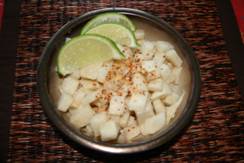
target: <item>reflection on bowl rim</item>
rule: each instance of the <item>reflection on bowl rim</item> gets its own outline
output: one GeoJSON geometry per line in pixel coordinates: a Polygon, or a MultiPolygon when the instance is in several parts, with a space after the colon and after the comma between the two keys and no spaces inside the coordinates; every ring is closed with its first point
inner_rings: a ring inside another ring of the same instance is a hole
{"type": "Polygon", "coordinates": [[[197,61],[191,48],[187,44],[185,40],[168,24],[164,21],[150,14],[143,11],[129,8],[106,8],[89,12],[67,23],[57,32],[53,36],[49,41],[43,51],[38,67],[38,75],[37,79],[38,83],[38,87],[40,94],[41,103],[46,114],[56,127],[64,133],[64,134],[77,143],[92,149],[104,152],[118,154],[124,154],[135,153],[149,150],[157,147],[164,144],[170,140],[180,132],[190,121],[195,110],[198,100],[200,96],[200,72],[199,65],[197,61]],[[93,139],[83,135],[83,136],[77,131],[70,127],[60,116],[55,109],[55,107],[50,98],[48,91],[48,76],[50,63],[56,43],[57,42],[64,39],[66,34],[72,29],[85,22],[98,14],[104,13],[105,12],[114,11],[119,12],[126,15],[138,17],[146,20],[156,25],[161,28],[177,40],[177,45],[181,45],[180,49],[184,51],[185,56],[190,64],[190,71],[192,79],[192,84],[191,93],[189,98],[184,109],[177,120],[176,120],[167,128],[160,133],[154,135],[148,140],[141,142],[129,144],[109,144],[104,142],[98,141],[93,140],[93,139]]]}

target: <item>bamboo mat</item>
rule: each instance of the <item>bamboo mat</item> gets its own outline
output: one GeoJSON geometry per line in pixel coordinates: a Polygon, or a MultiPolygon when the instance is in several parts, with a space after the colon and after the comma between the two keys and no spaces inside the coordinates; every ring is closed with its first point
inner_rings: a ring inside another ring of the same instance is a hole
{"type": "MultiPolygon", "coordinates": [[[[157,16],[165,20],[175,27],[186,39],[193,48],[200,64],[202,83],[201,96],[197,110],[189,127],[169,144],[146,154],[139,154],[132,161],[143,162],[184,161],[237,161],[243,159],[244,145],[243,135],[244,127],[244,119],[243,104],[228,54],[223,36],[221,23],[217,11],[215,2],[211,0],[152,0],[148,1],[142,0],[115,0],[114,3],[117,7],[126,7],[140,9],[157,16]]],[[[20,22],[19,37],[16,60],[15,87],[11,121],[9,149],[9,162],[38,162],[55,161],[60,162],[64,161],[85,162],[108,162],[112,160],[112,156],[102,155],[75,145],[64,137],[60,132],[53,127],[43,112],[38,95],[36,83],[36,71],[38,60],[46,43],[50,38],[62,25],[76,17],[92,10],[107,7],[112,7],[112,0],[61,0],[59,1],[37,0],[31,1],[22,1],[20,17],[20,22]]],[[[119,160],[125,163],[125,158],[131,158],[127,156],[119,160]]]]}

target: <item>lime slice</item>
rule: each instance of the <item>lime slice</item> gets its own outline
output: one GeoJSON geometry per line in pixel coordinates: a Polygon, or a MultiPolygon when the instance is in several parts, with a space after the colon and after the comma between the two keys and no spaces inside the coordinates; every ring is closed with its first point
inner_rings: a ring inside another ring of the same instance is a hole
{"type": "Polygon", "coordinates": [[[102,24],[89,30],[86,34],[96,34],[104,36],[108,38],[109,38],[115,42],[119,44],[124,45],[131,47],[137,47],[137,44],[135,36],[133,32],[129,29],[121,25],[117,24],[102,24]]]}
{"type": "Polygon", "coordinates": [[[102,62],[112,59],[122,59],[125,57],[124,56],[113,41],[105,37],[101,36],[88,34],[88,35],[79,36],[74,38],[73,38],[64,45],[60,51],[60,52],[57,59],[57,68],[58,72],[62,75],[66,75],[71,73],[78,69],[84,68],[85,67],[91,64],[102,62]]]}
{"type": "Polygon", "coordinates": [[[118,13],[112,12],[107,13],[101,14],[90,20],[83,28],[81,32],[81,34],[85,34],[90,29],[102,24],[113,23],[119,24],[124,26],[128,28],[133,31],[135,31],[135,27],[131,21],[124,15],[118,13]]]}

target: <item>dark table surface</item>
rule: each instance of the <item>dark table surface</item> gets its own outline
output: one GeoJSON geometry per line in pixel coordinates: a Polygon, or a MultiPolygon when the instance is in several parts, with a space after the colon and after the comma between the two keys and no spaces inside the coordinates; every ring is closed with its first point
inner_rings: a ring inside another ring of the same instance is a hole
{"type": "Polygon", "coordinates": [[[177,161],[239,161],[244,159],[244,140],[243,130],[244,118],[243,103],[240,92],[244,87],[244,78],[243,63],[244,54],[240,36],[229,1],[195,0],[149,0],[133,0],[129,1],[123,0],[82,0],[50,1],[45,0],[41,1],[19,1],[11,2],[6,0],[4,21],[0,41],[0,73],[2,77],[0,81],[0,138],[1,142],[0,149],[0,160],[6,159],[10,162],[60,161],[107,162],[112,161],[123,162],[127,161],[148,162],[177,161]],[[111,6],[120,7],[129,7],[146,11],[167,21],[178,30],[193,48],[200,64],[202,84],[201,97],[196,112],[190,125],[179,135],[168,144],[149,152],[132,156],[115,157],[94,152],[77,146],[65,138],[60,132],[55,129],[42,111],[36,86],[36,71],[38,60],[45,45],[50,38],[63,24],[88,11],[111,6]]]}

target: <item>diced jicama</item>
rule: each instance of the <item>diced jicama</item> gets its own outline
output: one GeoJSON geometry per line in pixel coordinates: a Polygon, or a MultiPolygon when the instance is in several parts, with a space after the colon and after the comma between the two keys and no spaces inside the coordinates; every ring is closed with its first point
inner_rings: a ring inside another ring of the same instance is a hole
{"type": "Polygon", "coordinates": [[[156,91],[152,93],[151,99],[154,100],[156,99],[165,97],[171,93],[171,89],[168,84],[164,83],[163,90],[161,91],[156,91]]]}
{"type": "Polygon", "coordinates": [[[163,41],[158,41],[154,44],[156,44],[156,48],[158,52],[165,52],[171,49],[173,49],[172,43],[171,45],[169,42],[163,41]]]}
{"type": "Polygon", "coordinates": [[[133,139],[133,138],[137,137],[140,133],[140,129],[137,125],[135,126],[130,126],[123,129],[123,131],[124,131],[127,142],[131,142],[133,139]]]}
{"type": "Polygon", "coordinates": [[[109,119],[114,121],[115,123],[119,125],[120,121],[120,116],[118,115],[111,115],[110,114],[109,119]]]}
{"type": "Polygon", "coordinates": [[[170,50],[166,52],[165,56],[167,60],[168,60],[174,65],[178,67],[182,65],[183,62],[177,53],[174,49],[170,49],[170,50]]]}
{"type": "Polygon", "coordinates": [[[113,95],[111,98],[108,111],[109,113],[110,114],[115,115],[119,115],[123,114],[123,113],[125,109],[125,97],[123,96],[119,96],[113,95]]]}
{"type": "Polygon", "coordinates": [[[148,81],[154,80],[160,78],[160,73],[158,69],[155,70],[149,73],[147,73],[146,77],[147,81],[148,81]]]}
{"type": "Polygon", "coordinates": [[[104,82],[109,71],[112,67],[112,62],[111,61],[103,63],[103,65],[98,69],[97,76],[96,78],[99,82],[104,83],[104,82]]]}
{"type": "Polygon", "coordinates": [[[162,64],[159,68],[160,73],[162,78],[166,81],[169,81],[170,76],[172,76],[173,75],[171,70],[169,66],[166,64],[162,64]]]}
{"type": "Polygon", "coordinates": [[[144,60],[148,60],[152,59],[156,50],[154,44],[152,42],[148,41],[143,41],[141,45],[141,49],[142,55],[144,60]]]}
{"type": "Polygon", "coordinates": [[[164,58],[165,54],[161,52],[156,52],[155,55],[152,60],[153,60],[154,63],[157,68],[159,68],[163,63],[164,65],[165,60],[165,56],[164,58]]]}
{"type": "Polygon", "coordinates": [[[163,89],[164,84],[162,79],[158,78],[158,79],[153,80],[149,82],[147,86],[148,88],[148,90],[153,91],[162,91],[163,89]]]}
{"type": "Polygon", "coordinates": [[[121,144],[123,143],[127,143],[126,137],[124,133],[122,132],[121,132],[118,137],[118,138],[117,142],[121,144]]]}
{"type": "Polygon", "coordinates": [[[83,88],[78,89],[75,93],[74,92],[73,99],[72,106],[78,108],[80,106],[83,99],[85,95],[85,92],[83,88]]]}
{"type": "Polygon", "coordinates": [[[78,88],[79,82],[78,80],[71,77],[68,77],[64,78],[64,79],[62,83],[62,91],[71,95],[73,95],[77,88],[78,88]]]}
{"type": "Polygon", "coordinates": [[[150,72],[155,71],[156,70],[154,62],[151,60],[145,60],[147,61],[142,61],[142,67],[145,71],[150,72]]]}
{"type": "Polygon", "coordinates": [[[95,63],[97,64],[92,64],[85,67],[80,70],[80,76],[83,78],[92,80],[96,80],[97,78],[98,73],[100,68],[101,68],[102,64],[103,63],[95,63]]]}
{"type": "Polygon", "coordinates": [[[117,138],[119,130],[119,127],[114,121],[110,120],[106,122],[100,127],[100,131],[101,139],[102,141],[106,141],[115,140],[117,138]]]}
{"type": "Polygon", "coordinates": [[[133,93],[131,97],[130,97],[127,106],[128,104],[128,108],[130,111],[141,112],[145,111],[146,101],[147,103],[147,97],[148,97],[147,93],[133,93]]]}
{"type": "Polygon", "coordinates": [[[107,113],[105,112],[100,112],[102,113],[97,113],[91,118],[90,122],[89,122],[92,129],[94,133],[94,136],[97,137],[100,135],[100,127],[108,120],[107,113]]]}
{"type": "Polygon", "coordinates": [[[85,95],[82,100],[82,103],[87,104],[92,102],[95,101],[97,96],[99,92],[99,90],[93,91],[91,91],[87,90],[86,92],[85,90],[85,95]]]}
{"type": "Polygon", "coordinates": [[[150,118],[149,118],[141,125],[140,126],[141,133],[144,135],[154,134],[155,133],[161,129],[166,125],[166,116],[165,112],[162,112],[158,114],[150,118]]]}
{"type": "Polygon", "coordinates": [[[100,88],[100,84],[98,82],[90,80],[85,79],[81,79],[80,82],[81,86],[86,89],[94,90],[98,90],[96,89],[100,88]]]}
{"type": "Polygon", "coordinates": [[[71,110],[70,123],[72,124],[77,128],[79,128],[83,127],[88,124],[91,118],[93,117],[94,113],[94,112],[89,105],[81,105],[79,108],[71,110]]]}
{"type": "Polygon", "coordinates": [[[63,111],[61,112],[66,112],[71,105],[73,100],[72,96],[69,94],[63,92],[60,97],[58,101],[58,105],[57,106],[58,110],[63,111]]]}
{"type": "Polygon", "coordinates": [[[179,97],[176,93],[171,93],[171,94],[167,96],[164,100],[165,105],[169,106],[174,104],[174,102],[175,104],[179,97]]]}
{"type": "MultiPolygon", "coordinates": [[[[133,87],[134,85],[138,91],[146,91],[147,89],[147,87],[145,83],[145,80],[142,74],[138,73],[134,74],[132,79],[133,83],[133,87]]],[[[135,91],[137,90],[132,90],[135,91]]]]}
{"type": "Polygon", "coordinates": [[[86,127],[84,129],[85,134],[88,136],[93,136],[94,134],[94,133],[90,125],[86,125],[86,127]]]}
{"type": "Polygon", "coordinates": [[[109,104],[108,101],[110,100],[105,98],[99,97],[96,99],[90,104],[94,107],[95,107],[96,112],[99,112],[106,111],[109,104]]]}
{"type": "Polygon", "coordinates": [[[135,31],[135,36],[137,40],[143,40],[145,35],[144,30],[139,29],[135,31]]]}
{"type": "Polygon", "coordinates": [[[185,95],[185,92],[183,92],[181,96],[179,98],[177,102],[172,105],[168,107],[166,107],[167,119],[167,123],[169,123],[170,119],[174,117],[176,112],[183,100],[185,95]]]}
{"type": "Polygon", "coordinates": [[[119,124],[121,127],[126,127],[130,116],[130,113],[129,112],[126,112],[121,116],[119,124]]]}
{"type": "Polygon", "coordinates": [[[96,97],[99,92],[97,89],[97,91],[93,91],[82,88],[79,89],[74,93],[72,106],[74,107],[78,107],[82,104],[88,104],[96,100],[96,97]]]}
{"type": "Polygon", "coordinates": [[[137,124],[137,123],[134,116],[129,116],[129,117],[128,121],[127,126],[136,126],[137,124]]]}
{"type": "Polygon", "coordinates": [[[153,99],[153,103],[152,101],[154,108],[154,109],[156,113],[157,114],[161,112],[165,111],[165,107],[163,103],[160,99],[155,99],[154,101],[153,99]]]}
{"type": "Polygon", "coordinates": [[[147,100],[147,104],[145,110],[146,111],[140,112],[136,112],[136,115],[138,124],[141,124],[145,122],[145,120],[153,116],[154,116],[153,108],[151,103],[150,100],[147,100]]]}

